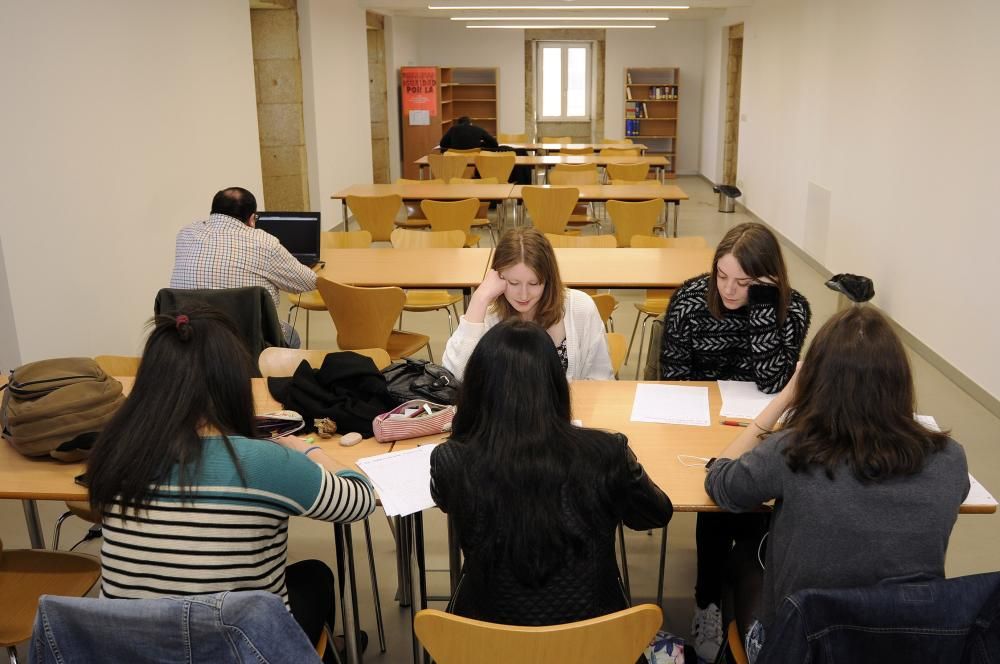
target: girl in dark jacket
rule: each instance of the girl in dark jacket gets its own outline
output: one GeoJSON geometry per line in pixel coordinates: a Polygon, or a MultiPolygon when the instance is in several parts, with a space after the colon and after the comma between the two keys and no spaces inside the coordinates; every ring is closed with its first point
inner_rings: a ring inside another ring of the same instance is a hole
{"type": "Polygon", "coordinates": [[[571,425],[569,387],[549,335],[534,322],[510,321],[491,328],[477,345],[467,365],[451,439],[434,450],[431,459],[432,494],[439,507],[454,518],[465,559],[461,582],[451,604],[455,614],[498,623],[522,625],[560,624],[607,614],[627,607],[615,557],[614,536],[618,522],[639,530],[666,526],[673,509],[668,497],[645,475],[623,435],[571,425]]]}

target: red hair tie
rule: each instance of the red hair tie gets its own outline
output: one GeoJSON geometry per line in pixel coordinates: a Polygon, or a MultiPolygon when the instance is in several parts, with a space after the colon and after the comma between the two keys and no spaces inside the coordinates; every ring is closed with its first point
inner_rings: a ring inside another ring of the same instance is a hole
{"type": "Polygon", "coordinates": [[[189,323],[191,321],[187,315],[182,314],[175,317],[175,324],[178,330],[180,330],[181,326],[189,323]]]}

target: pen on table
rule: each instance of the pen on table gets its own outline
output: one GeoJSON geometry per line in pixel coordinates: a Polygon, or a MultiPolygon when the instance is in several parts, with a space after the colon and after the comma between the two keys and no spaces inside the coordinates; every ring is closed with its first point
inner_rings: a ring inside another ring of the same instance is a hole
{"type": "Polygon", "coordinates": [[[748,422],[739,421],[733,420],[723,419],[719,420],[720,424],[728,426],[745,427],[749,426],[748,422]]]}

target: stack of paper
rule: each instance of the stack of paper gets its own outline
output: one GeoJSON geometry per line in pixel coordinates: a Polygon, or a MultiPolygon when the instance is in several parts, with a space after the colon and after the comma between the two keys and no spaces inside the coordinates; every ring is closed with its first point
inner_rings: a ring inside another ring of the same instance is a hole
{"type": "Polygon", "coordinates": [[[710,426],[708,387],[686,387],[669,385],[637,384],[631,417],[631,421],[703,426],[710,426]]]}
{"type": "Polygon", "coordinates": [[[761,392],[752,381],[717,381],[722,398],[722,406],[720,410],[720,417],[747,419],[755,419],[766,406],[773,400],[776,395],[772,395],[761,392]]]}
{"type": "Polygon", "coordinates": [[[399,452],[391,452],[358,460],[357,464],[371,480],[381,500],[386,516],[406,516],[435,506],[430,493],[430,455],[436,444],[429,444],[399,452]]]}

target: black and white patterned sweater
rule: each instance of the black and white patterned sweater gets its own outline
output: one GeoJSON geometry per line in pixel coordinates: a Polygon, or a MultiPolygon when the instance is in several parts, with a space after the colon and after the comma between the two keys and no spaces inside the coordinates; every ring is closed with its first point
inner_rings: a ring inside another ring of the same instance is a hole
{"type": "Polygon", "coordinates": [[[729,380],[752,381],[765,393],[777,393],[792,376],[809,327],[811,314],[808,302],[799,292],[792,290],[790,304],[783,323],[779,328],[777,313],[778,289],[770,285],[756,284],[750,286],[748,304],[736,310],[724,310],[722,319],[716,319],[709,311],[706,298],[709,274],[687,280],[674,294],[667,310],[661,347],[660,380],[729,380]]]}

